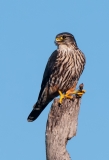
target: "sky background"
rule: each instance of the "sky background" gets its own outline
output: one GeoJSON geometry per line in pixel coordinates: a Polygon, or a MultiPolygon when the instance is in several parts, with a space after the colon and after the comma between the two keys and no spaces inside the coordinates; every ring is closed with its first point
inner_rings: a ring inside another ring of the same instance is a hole
{"type": "Polygon", "coordinates": [[[109,44],[109,0],[66,0],[68,1],[60,0],[31,0],[0,0],[0,160],[28,160],[32,159],[37,160],[46,160],[45,145],[45,135],[46,123],[51,104],[49,104],[37,120],[32,123],[27,123],[27,117],[37,99],[44,70],[47,61],[50,55],[56,48],[54,42],[56,34],[66,31],[71,33],[74,35],[80,49],[84,52],[87,61],[85,69],[79,81],[79,84],[83,82],[87,91],[82,100],[79,116],[77,135],[73,139],[68,142],[67,149],[72,159],[77,160],[109,160],[109,50],[108,52],[109,44]]]}

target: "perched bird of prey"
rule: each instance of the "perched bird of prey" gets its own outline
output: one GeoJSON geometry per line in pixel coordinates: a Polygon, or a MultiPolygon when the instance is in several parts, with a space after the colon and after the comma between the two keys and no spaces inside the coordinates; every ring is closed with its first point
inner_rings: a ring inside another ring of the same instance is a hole
{"type": "Polygon", "coordinates": [[[75,39],[73,35],[67,32],[63,32],[63,33],[58,34],[55,39],[55,43],[57,46],[57,50],[54,51],[51,55],[47,63],[44,73],[40,91],[37,102],[35,103],[31,112],[29,115],[27,120],[30,122],[34,121],[40,114],[48,104],[51,101],[57,96],[60,95],[60,103],[61,103],[63,98],[72,98],[71,94],[78,94],[82,95],[84,93],[80,91],[75,91],[76,86],[79,79],[84,69],[85,63],[85,57],[84,55],[78,47],[75,39]]]}

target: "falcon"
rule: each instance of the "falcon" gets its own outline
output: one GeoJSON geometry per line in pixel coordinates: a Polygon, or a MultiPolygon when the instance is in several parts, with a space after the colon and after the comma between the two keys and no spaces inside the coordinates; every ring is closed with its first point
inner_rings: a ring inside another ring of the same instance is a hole
{"type": "Polygon", "coordinates": [[[68,98],[72,99],[73,96],[72,95],[76,94],[81,96],[83,95],[85,91],[83,89],[82,91],[78,90],[75,91],[76,86],[81,75],[84,69],[85,64],[86,62],[85,57],[81,50],[78,47],[76,41],[74,37],[71,33],[65,32],[58,34],[55,39],[55,43],[57,47],[57,48],[51,55],[47,63],[43,76],[41,87],[38,98],[37,102],[34,105],[32,110],[27,119],[30,123],[31,122],[38,118],[38,117],[45,108],[53,99],[59,95],[60,95],[60,98],[59,103],[62,103],[63,98],[68,98]]]}

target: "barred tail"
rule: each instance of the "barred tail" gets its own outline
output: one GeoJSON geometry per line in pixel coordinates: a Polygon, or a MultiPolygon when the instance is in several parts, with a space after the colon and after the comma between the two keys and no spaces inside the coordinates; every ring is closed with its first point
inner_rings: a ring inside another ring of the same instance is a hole
{"type": "Polygon", "coordinates": [[[29,115],[27,119],[28,122],[31,122],[37,119],[38,117],[39,116],[46,106],[47,105],[43,106],[43,107],[36,103],[33,108],[33,109],[29,115]]]}
{"type": "Polygon", "coordinates": [[[52,90],[52,92],[48,94],[48,87],[43,88],[45,89],[41,88],[43,89],[41,90],[39,95],[38,100],[33,107],[33,109],[29,115],[27,119],[29,123],[30,122],[31,122],[37,119],[38,117],[48,104],[48,103],[52,101],[54,97],[58,96],[58,92],[53,92],[52,90]]]}

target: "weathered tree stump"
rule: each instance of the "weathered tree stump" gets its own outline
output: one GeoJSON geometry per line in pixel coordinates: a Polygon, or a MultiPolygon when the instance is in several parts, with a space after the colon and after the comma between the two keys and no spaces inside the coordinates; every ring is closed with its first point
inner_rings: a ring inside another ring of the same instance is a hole
{"type": "Polygon", "coordinates": [[[78,120],[78,115],[80,107],[80,104],[81,98],[79,98],[75,96],[74,100],[66,99],[63,100],[61,106],[59,103],[59,99],[55,99],[52,105],[48,118],[46,128],[46,159],[49,160],[70,160],[70,158],[69,154],[66,149],[66,145],[69,139],[70,139],[76,135],[77,126],[78,120]]]}

